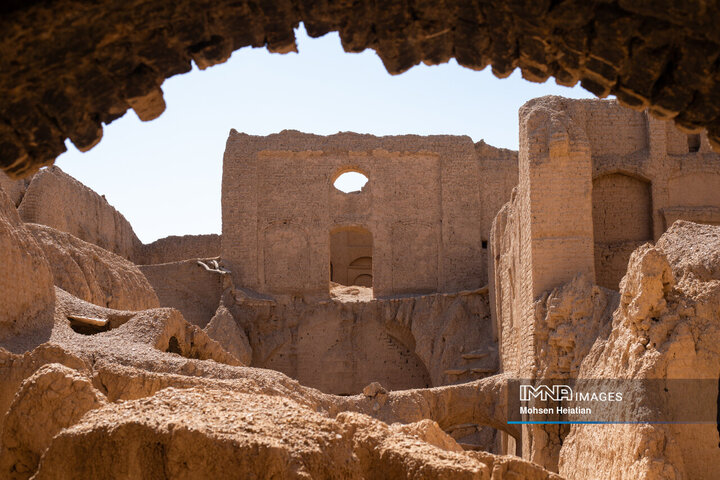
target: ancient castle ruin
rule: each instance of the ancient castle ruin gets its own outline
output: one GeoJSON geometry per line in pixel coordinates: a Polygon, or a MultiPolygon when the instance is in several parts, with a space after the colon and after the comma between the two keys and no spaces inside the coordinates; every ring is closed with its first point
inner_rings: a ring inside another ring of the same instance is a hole
{"type": "Polygon", "coordinates": [[[78,2],[7,0],[0,5],[0,167],[0,227],[0,479],[386,478],[515,480],[702,479],[719,478],[720,252],[718,154],[720,147],[720,5],[706,0],[363,2],[143,0],[78,2]],[[70,141],[83,153],[102,141],[104,127],[131,109],[143,122],[159,117],[165,109],[162,86],[166,78],[223,63],[240,48],[257,47],[276,53],[296,52],[295,31],[302,23],[310,38],[336,31],[345,52],[375,51],[389,74],[401,74],[416,65],[456,64],[505,78],[517,70],[525,80],[581,86],[601,99],[613,94],[619,103],[540,97],[519,110],[520,151],[504,151],[461,137],[374,137],[346,134],[323,137],[286,132],[262,138],[231,133],[226,151],[222,235],[174,236],[143,245],[125,218],[97,194],[51,165],[70,141]],[[346,195],[333,190],[333,179],[347,168],[366,174],[370,181],[361,192],[346,195]],[[592,403],[594,423],[577,423],[587,385],[615,399],[592,403]]]}
{"type": "Polygon", "coordinates": [[[223,175],[223,236],[221,256],[233,272],[237,283],[262,293],[327,297],[330,263],[340,271],[348,267],[340,261],[332,262],[331,245],[336,242],[336,253],[345,247],[337,234],[343,231],[355,231],[370,239],[363,242],[372,252],[349,259],[351,263],[364,256],[372,257],[372,287],[376,297],[471,290],[487,285],[487,246],[493,217],[510,193],[517,178],[517,158],[514,152],[496,149],[481,143],[476,145],[467,137],[438,136],[434,137],[405,136],[380,138],[349,133],[324,137],[288,131],[262,138],[248,136],[231,131],[225,152],[223,175]],[[346,195],[331,186],[338,176],[347,171],[361,172],[370,179],[361,192],[346,195]]]}
{"type": "MultiPolygon", "coordinates": [[[[19,294],[0,302],[4,321],[0,325],[0,476],[45,478],[108,473],[112,466],[91,467],[80,452],[116,445],[132,479],[155,467],[182,477],[185,468],[146,448],[151,444],[171,449],[200,448],[219,462],[195,466],[221,479],[227,470],[291,476],[367,478],[386,468],[396,478],[417,476],[413,465],[425,465],[428,478],[671,478],[712,479],[720,468],[717,424],[611,425],[512,424],[508,398],[513,379],[708,379],[715,389],[697,398],[705,411],[717,411],[720,331],[720,226],[720,155],[712,151],[706,135],[683,133],[670,123],[608,101],[544,97],[529,102],[520,109],[520,149],[516,153],[458,136],[377,137],[344,132],[326,137],[290,131],[258,138],[231,130],[226,146],[222,183],[222,235],[177,236],[142,245],[128,221],[99,195],[53,166],[27,180],[0,179],[3,229],[0,234],[6,264],[0,292],[22,284],[19,294]],[[234,443],[248,433],[254,417],[260,426],[255,442],[278,441],[292,468],[264,453],[258,459],[234,443]],[[178,416],[222,407],[229,416],[199,428],[179,426],[178,416]],[[369,180],[360,192],[342,193],[332,183],[348,170],[364,174],[369,180]],[[144,423],[144,408],[160,422],[157,428],[144,423]],[[303,415],[302,424],[284,424],[287,415],[303,415]],[[313,445],[307,450],[295,446],[301,437],[313,445]]],[[[685,393],[667,383],[663,392],[640,390],[628,393],[633,409],[679,416],[685,393]]]]}

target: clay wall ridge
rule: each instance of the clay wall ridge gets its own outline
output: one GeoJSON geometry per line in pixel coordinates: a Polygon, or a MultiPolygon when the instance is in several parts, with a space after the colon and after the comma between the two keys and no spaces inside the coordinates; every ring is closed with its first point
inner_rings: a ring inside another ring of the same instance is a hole
{"type": "Polygon", "coordinates": [[[25,180],[15,181],[0,177],[0,188],[6,191],[17,207],[19,215],[24,222],[42,224],[63,232],[69,233],[82,240],[105,249],[137,264],[167,263],[192,258],[206,258],[219,256],[220,250],[220,236],[216,234],[176,236],[167,237],[148,244],[143,244],[138,238],[128,220],[107,201],[104,196],[97,193],[57,167],[53,166],[39,171],[25,186],[25,180]]]}

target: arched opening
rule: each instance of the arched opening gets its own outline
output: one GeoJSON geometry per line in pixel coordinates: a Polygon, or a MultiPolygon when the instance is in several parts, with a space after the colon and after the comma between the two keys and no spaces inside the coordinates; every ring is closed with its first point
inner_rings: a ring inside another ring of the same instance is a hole
{"type": "Polygon", "coordinates": [[[700,151],[701,139],[700,134],[687,134],[688,152],[693,153],[700,151]]]}
{"type": "Polygon", "coordinates": [[[359,286],[372,288],[373,271],[372,267],[373,241],[372,232],[362,227],[352,227],[333,230],[330,234],[330,277],[331,285],[336,284],[350,286],[359,286]]]}
{"type": "Polygon", "coordinates": [[[356,277],[352,283],[354,285],[368,287],[372,287],[372,276],[368,274],[361,274],[356,277]]]}
{"type": "Polygon", "coordinates": [[[342,173],[334,180],[333,185],[336,189],[344,193],[360,192],[369,180],[366,175],[356,170],[350,170],[342,173]]]}
{"type": "Polygon", "coordinates": [[[593,179],[592,201],[596,284],[618,291],[620,281],[625,274],[631,253],[641,244],[653,239],[651,186],[650,182],[622,173],[612,173],[593,179]]]}

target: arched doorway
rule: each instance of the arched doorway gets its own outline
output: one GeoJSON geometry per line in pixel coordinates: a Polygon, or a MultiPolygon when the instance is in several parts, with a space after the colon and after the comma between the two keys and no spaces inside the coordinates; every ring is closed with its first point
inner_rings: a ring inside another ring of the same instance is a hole
{"type": "Polygon", "coordinates": [[[330,282],[342,285],[354,285],[366,287],[372,287],[373,272],[372,267],[373,243],[372,232],[362,227],[340,227],[330,232],[330,282]]]}
{"type": "Polygon", "coordinates": [[[593,182],[592,200],[595,267],[597,284],[610,289],[618,290],[620,281],[625,274],[631,253],[641,244],[653,240],[651,185],[648,181],[622,173],[612,173],[595,178],[593,182]]]}

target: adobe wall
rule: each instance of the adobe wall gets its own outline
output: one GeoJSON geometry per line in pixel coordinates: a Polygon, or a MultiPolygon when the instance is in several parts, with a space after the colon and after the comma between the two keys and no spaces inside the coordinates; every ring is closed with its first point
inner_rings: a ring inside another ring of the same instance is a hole
{"type": "Polygon", "coordinates": [[[175,236],[169,236],[145,245],[138,239],[131,226],[124,216],[108,203],[104,196],[99,194],[64,172],[58,167],[50,167],[40,171],[29,181],[22,180],[14,181],[0,173],[0,186],[10,197],[18,207],[19,213],[24,222],[42,224],[73,235],[85,241],[101,247],[125,258],[137,264],[160,264],[195,258],[207,258],[220,256],[220,236],[216,234],[175,236]]]}
{"type": "Polygon", "coordinates": [[[3,190],[13,204],[17,207],[20,203],[27,187],[29,181],[25,179],[14,180],[7,176],[4,172],[0,172],[0,190],[3,190]]]}
{"type": "MultiPolygon", "coordinates": [[[[644,112],[633,111],[622,107],[615,101],[591,100],[571,100],[558,97],[544,97],[530,101],[526,106],[537,105],[544,102],[565,113],[580,136],[586,137],[591,161],[592,230],[594,246],[595,282],[603,287],[618,290],[619,281],[625,273],[630,253],[644,242],[657,240],[674,221],[681,219],[710,224],[720,224],[720,154],[712,152],[706,136],[682,133],[670,122],[656,120],[644,112]]],[[[563,212],[563,205],[585,199],[585,191],[574,193],[560,184],[537,178],[544,186],[538,188],[540,203],[546,196],[557,199],[557,212],[563,212]],[[551,194],[548,188],[560,187],[551,194]]],[[[564,227],[551,224],[565,218],[564,214],[553,219],[548,227],[552,235],[564,227]]],[[[555,168],[563,169],[564,176],[573,176],[572,166],[560,163],[555,168]]],[[[542,267],[536,265],[535,270],[552,272],[542,267]]]]}
{"type": "Polygon", "coordinates": [[[480,253],[482,257],[483,267],[485,274],[484,285],[489,283],[489,272],[491,265],[489,254],[489,244],[493,222],[495,217],[506,202],[510,200],[512,190],[518,185],[518,151],[493,147],[481,140],[474,146],[480,170],[481,185],[480,192],[480,202],[478,214],[480,218],[480,253]]]}
{"type": "Polygon", "coordinates": [[[581,106],[585,119],[579,120],[589,139],[593,163],[593,214],[595,245],[596,284],[617,290],[632,251],[646,241],[655,241],[678,219],[714,224],[720,223],[720,154],[712,152],[706,136],[681,133],[671,122],[656,120],[645,112],[631,111],[612,101],[585,100],[574,102],[581,106]]]}
{"type": "Polygon", "coordinates": [[[388,391],[452,384],[490,376],[497,372],[497,351],[492,337],[488,295],[485,290],[446,294],[434,294],[381,299],[371,298],[368,289],[342,286],[333,288],[332,300],[308,303],[298,299],[286,302],[252,296],[245,290],[238,289],[223,297],[223,303],[230,310],[238,325],[246,334],[252,349],[252,366],[278,370],[298,380],[301,384],[336,394],[356,394],[372,382],[380,382],[388,391]]]}
{"type": "Polygon", "coordinates": [[[65,173],[59,167],[49,167],[38,172],[33,178],[18,208],[22,220],[29,223],[39,223],[73,235],[85,241],[101,247],[127,259],[132,259],[134,250],[140,242],[128,221],[100,195],[65,173]]]}
{"type": "Polygon", "coordinates": [[[48,261],[32,235],[25,227],[9,197],[0,189],[0,252],[2,252],[2,265],[0,273],[0,348],[15,351],[24,351],[26,347],[33,347],[48,340],[52,329],[55,304],[52,269],[48,261]],[[21,337],[27,337],[25,341],[17,340],[21,337]]]}
{"type": "Polygon", "coordinates": [[[148,244],[141,244],[136,247],[133,256],[134,263],[141,265],[159,264],[179,261],[187,259],[206,258],[218,257],[220,254],[220,235],[216,234],[204,234],[200,235],[170,236],[162,238],[148,244]]]}
{"type": "Polygon", "coordinates": [[[49,261],[53,275],[54,285],[83,300],[96,305],[117,310],[140,310],[160,307],[158,297],[146,278],[134,264],[123,258],[99,247],[47,226],[36,224],[25,224],[26,229],[31,233],[49,261]]]}
{"type": "Polygon", "coordinates": [[[487,177],[512,175],[512,169],[481,169],[482,159],[477,156],[475,144],[467,137],[436,136],[426,137],[412,136],[382,137],[345,133],[325,137],[290,131],[264,137],[249,136],[232,130],[228,139],[224,159],[222,204],[223,214],[222,257],[233,273],[235,283],[263,293],[327,297],[330,253],[329,233],[339,227],[363,227],[373,234],[373,288],[377,297],[409,293],[446,292],[477,288],[485,284],[487,276],[486,260],[481,248],[483,231],[489,232],[490,222],[483,226],[482,197],[509,197],[508,181],[487,181],[487,177]],[[352,169],[363,173],[370,179],[361,192],[346,194],[335,189],[332,184],[338,175],[352,169]]]}
{"type": "Polygon", "coordinates": [[[196,259],[152,265],[138,265],[139,269],[145,276],[157,295],[161,306],[174,308],[180,311],[185,319],[190,323],[203,328],[209,323],[216,311],[223,291],[223,284],[222,275],[208,271],[199,264],[196,259]]]}
{"type": "Polygon", "coordinates": [[[527,102],[520,110],[519,182],[510,202],[503,206],[494,222],[490,245],[493,258],[491,288],[494,295],[494,304],[503,370],[529,378],[535,370],[537,357],[535,324],[531,321],[534,315],[534,301],[544,292],[571,281],[576,275],[581,274],[594,278],[594,271],[591,181],[592,166],[587,137],[567,111],[567,106],[553,97],[544,97],[527,102]]]}
{"type": "MultiPolygon", "coordinates": [[[[520,129],[519,182],[510,202],[502,207],[494,223],[491,237],[493,310],[495,316],[502,371],[522,379],[534,379],[544,368],[543,353],[550,348],[552,326],[539,320],[542,305],[537,302],[543,293],[572,281],[579,274],[594,279],[592,204],[592,164],[588,138],[572,115],[578,116],[572,105],[552,97],[544,97],[527,102],[519,111],[520,129]]],[[[557,469],[560,444],[552,440],[558,436],[553,427],[524,424],[520,440],[502,436],[505,451],[523,456],[551,469],[557,469]]]]}
{"type": "MultiPolygon", "coordinates": [[[[610,313],[618,297],[618,283],[627,270],[629,255],[645,242],[656,240],[677,217],[717,224],[720,207],[720,156],[711,152],[706,139],[679,133],[672,124],[652,120],[644,113],[622,109],[616,102],[545,97],[530,101],[520,109],[519,183],[511,201],[502,207],[494,223],[491,238],[491,287],[502,369],[521,378],[565,378],[578,372],[578,366],[603,328],[608,328],[610,313]]],[[[515,445],[507,438],[505,447],[551,469],[557,469],[563,431],[557,428],[530,426],[523,429],[522,445],[515,445]]]]}

